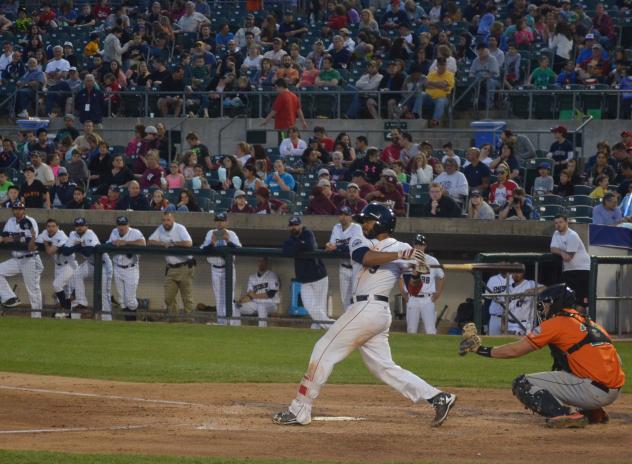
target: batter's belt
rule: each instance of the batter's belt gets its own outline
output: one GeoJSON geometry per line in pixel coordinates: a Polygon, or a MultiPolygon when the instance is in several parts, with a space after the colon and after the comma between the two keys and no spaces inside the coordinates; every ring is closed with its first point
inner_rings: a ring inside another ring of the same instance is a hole
{"type": "Polygon", "coordinates": [[[356,295],[358,296],[353,296],[351,299],[351,304],[358,302],[368,301],[372,299],[374,300],[388,303],[390,299],[386,296],[380,295],[356,295]]]}

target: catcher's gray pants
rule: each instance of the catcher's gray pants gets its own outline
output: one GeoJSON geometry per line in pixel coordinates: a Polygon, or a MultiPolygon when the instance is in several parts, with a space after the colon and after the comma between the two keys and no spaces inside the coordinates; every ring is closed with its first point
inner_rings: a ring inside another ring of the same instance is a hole
{"type": "Polygon", "coordinates": [[[544,389],[548,391],[563,404],[574,406],[578,408],[591,410],[600,408],[608,405],[615,401],[619,395],[619,389],[611,389],[607,392],[596,386],[591,383],[591,379],[580,378],[570,373],[563,371],[554,371],[552,372],[544,372],[526,375],[526,378],[533,387],[529,393],[533,394],[540,390],[544,389]]]}

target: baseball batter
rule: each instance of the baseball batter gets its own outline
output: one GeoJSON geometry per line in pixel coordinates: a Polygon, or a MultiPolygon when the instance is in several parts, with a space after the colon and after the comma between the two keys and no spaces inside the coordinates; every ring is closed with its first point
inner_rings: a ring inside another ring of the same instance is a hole
{"type": "Polygon", "coordinates": [[[391,313],[388,303],[388,296],[403,274],[409,271],[410,266],[423,261],[423,253],[391,237],[395,229],[396,217],[391,209],[379,203],[371,203],[354,219],[362,224],[364,238],[354,238],[350,245],[350,256],[353,261],[363,266],[354,285],[351,305],[321,338],[314,347],[307,371],[300,384],[297,395],[287,410],[276,414],[272,421],[281,425],[308,425],[311,421],[312,405],[336,364],[343,360],[357,348],[371,373],[415,403],[425,399],[436,409],[432,426],[441,426],[456,401],[456,395],[442,392],[412,373],[395,364],[392,359],[388,341],[391,313]]]}
{"type": "Polygon", "coordinates": [[[512,283],[509,287],[509,295],[521,295],[511,299],[509,305],[508,332],[512,334],[520,335],[524,335],[530,331],[533,326],[535,315],[534,298],[530,294],[536,295],[533,291],[539,286],[532,280],[525,279],[524,272],[512,273],[512,283]]]}
{"type": "Polygon", "coordinates": [[[247,292],[236,302],[241,315],[249,315],[258,314],[258,327],[267,327],[267,318],[269,314],[275,311],[280,301],[279,295],[280,285],[278,276],[268,268],[268,260],[265,256],[257,259],[258,271],[250,276],[247,285],[247,292]]]}
{"type": "MultiPolygon", "coordinates": [[[[349,252],[349,244],[352,239],[356,237],[362,237],[362,229],[360,225],[352,222],[352,212],[349,207],[343,206],[340,211],[339,222],[333,228],[329,241],[325,246],[325,250],[330,252],[334,251],[349,252]]],[[[343,309],[346,309],[351,303],[351,294],[354,278],[354,270],[350,259],[340,259],[339,273],[340,293],[343,309]]]]}
{"type": "MultiPolygon", "coordinates": [[[[45,252],[53,258],[55,268],[53,284],[53,288],[61,308],[70,311],[71,303],[70,297],[73,291],[72,284],[72,279],[75,271],[78,266],[74,253],[65,257],[61,252],[62,248],[68,240],[68,236],[59,227],[57,222],[53,219],[48,219],[46,225],[46,229],[37,237],[36,242],[41,245],[45,252]]],[[[67,313],[60,312],[55,314],[55,318],[62,318],[69,317],[67,313]]]]}
{"type": "MultiPolygon", "coordinates": [[[[114,253],[112,258],[114,283],[121,301],[122,310],[125,314],[125,320],[131,321],[136,320],[135,312],[138,307],[137,292],[139,280],[139,254],[124,253],[122,249],[120,253],[114,253]]],[[[128,246],[146,246],[146,241],[141,231],[129,226],[129,219],[125,216],[119,216],[116,220],[117,227],[113,229],[107,242],[115,247],[120,248],[128,246]]]]}
{"type": "Polygon", "coordinates": [[[43,271],[43,265],[37,251],[36,241],[38,234],[38,226],[35,220],[25,214],[25,207],[23,203],[17,202],[12,205],[13,217],[8,220],[2,232],[1,243],[11,243],[20,244],[25,247],[25,251],[11,251],[12,258],[0,264],[0,303],[6,307],[17,307],[21,302],[10,287],[6,278],[16,275],[21,274],[27,291],[32,311],[31,318],[41,318],[42,302],[42,296],[40,286],[40,278],[43,271]]]}
{"type": "MultiPolygon", "coordinates": [[[[405,288],[408,295],[408,300],[406,308],[407,333],[418,333],[420,317],[423,322],[425,334],[436,335],[436,322],[435,303],[441,295],[444,287],[445,275],[441,268],[431,268],[428,273],[422,274],[414,271],[410,274],[404,275],[405,288]]],[[[415,237],[414,248],[426,253],[427,243],[425,235],[419,234],[415,237]]],[[[439,265],[438,260],[430,255],[425,255],[427,265],[439,265]]]]}
{"type": "MultiPolygon", "coordinates": [[[[76,268],[73,278],[73,284],[75,291],[75,299],[71,305],[71,319],[81,319],[81,311],[85,310],[88,306],[88,302],[85,290],[85,279],[92,276],[94,272],[94,259],[95,247],[100,245],[99,237],[89,228],[86,219],[82,217],[77,217],[74,221],[75,230],[71,232],[66,243],[62,249],[63,256],[69,256],[76,252],[81,255],[86,259],[76,268]]],[[[103,254],[102,281],[102,320],[112,320],[111,313],[111,292],[112,270],[112,262],[107,254],[103,254]]]]}
{"type": "MultiPolygon", "coordinates": [[[[225,259],[218,256],[212,256],[207,258],[207,262],[211,265],[211,282],[216,301],[217,319],[218,324],[223,325],[227,325],[226,312],[226,286],[225,259]]],[[[208,232],[201,247],[202,250],[210,250],[214,248],[225,247],[240,247],[242,246],[237,235],[234,231],[227,229],[228,223],[227,213],[223,212],[219,212],[215,214],[215,228],[208,232]]],[[[241,325],[239,309],[237,305],[233,305],[233,313],[230,320],[230,325],[241,325]]],[[[233,286],[231,295],[235,295],[235,288],[236,277],[234,257],[233,258],[233,286]]]]}
{"type": "MultiPolygon", "coordinates": [[[[500,335],[502,331],[502,319],[503,317],[506,299],[504,295],[492,298],[489,308],[490,317],[488,331],[488,335],[500,335]]],[[[510,287],[512,285],[513,281],[512,277],[506,273],[500,273],[489,278],[487,285],[487,291],[496,294],[503,294],[507,292],[508,282],[510,287]]]]}

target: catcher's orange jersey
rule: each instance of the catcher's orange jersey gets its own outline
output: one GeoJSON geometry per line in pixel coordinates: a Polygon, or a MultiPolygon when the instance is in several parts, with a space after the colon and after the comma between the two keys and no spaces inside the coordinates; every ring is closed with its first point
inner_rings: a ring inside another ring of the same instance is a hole
{"type": "MultiPolygon", "coordinates": [[[[621,388],[625,382],[625,375],[622,369],[621,362],[615,347],[609,343],[600,344],[588,344],[571,354],[567,356],[568,364],[573,374],[581,378],[589,378],[609,388],[621,388]]],[[[566,353],[572,346],[583,340],[586,336],[585,318],[574,310],[568,309],[564,311],[575,315],[575,317],[569,317],[558,315],[546,320],[527,335],[527,340],[538,349],[550,344],[554,345],[566,353]]],[[[604,328],[593,322],[602,331],[607,334],[604,328]]]]}

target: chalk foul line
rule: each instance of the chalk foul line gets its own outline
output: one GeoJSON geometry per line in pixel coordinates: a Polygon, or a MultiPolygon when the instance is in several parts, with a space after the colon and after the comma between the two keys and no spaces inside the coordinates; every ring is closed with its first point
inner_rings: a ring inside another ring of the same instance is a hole
{"type": "Polygon", "coordinates": [[[86,432],[99,431],[131,430],[140,429],[150,427],[147,425],[121,425],[123,426],[100,427],[85,427],[63,428],[53,428],[31,429],[5,430],[0,430],[0,435],[17,434],[29,434],[52,433],[86,432]]]}

